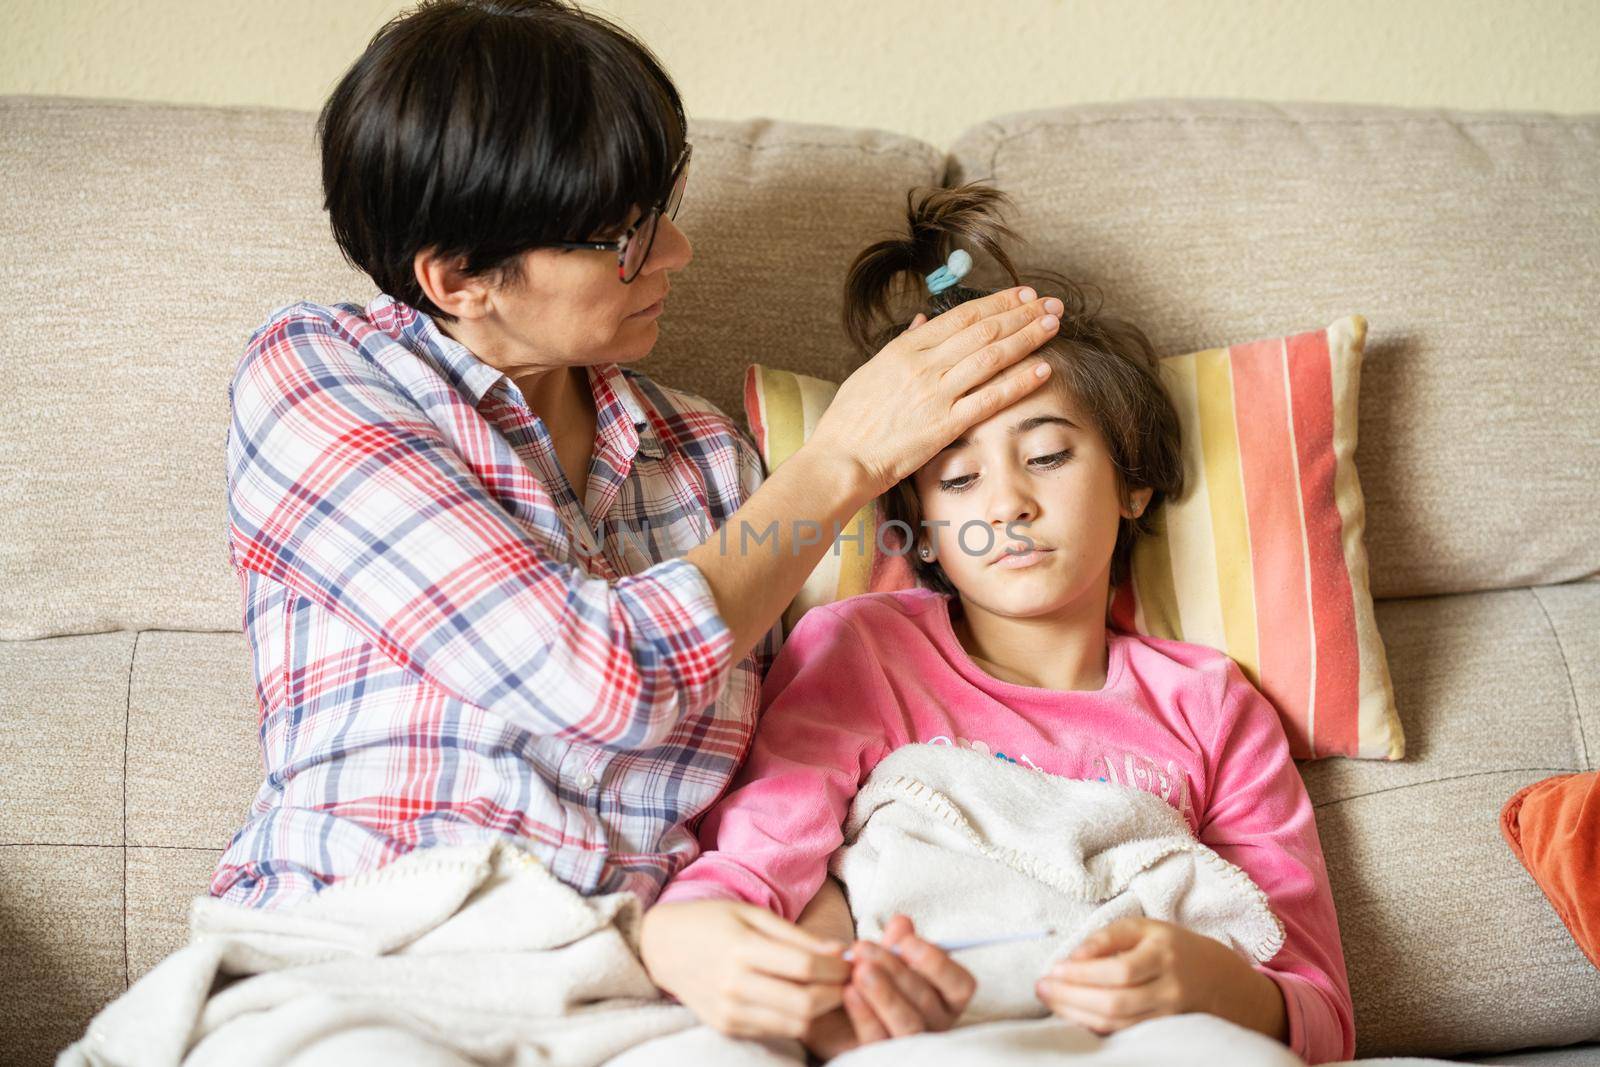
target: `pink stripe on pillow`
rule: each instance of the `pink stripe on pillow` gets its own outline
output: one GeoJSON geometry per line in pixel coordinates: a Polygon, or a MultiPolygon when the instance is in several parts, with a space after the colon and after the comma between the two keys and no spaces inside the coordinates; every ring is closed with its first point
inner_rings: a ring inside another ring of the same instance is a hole
{"type": "Polygon", "coordinates": [[[1310,678],[1311,613],[1302,545],[1302,516],[1296,484],[1296,460],[1289,443],[1289,422],[1283,339],[1275,339],[1236,346],[1232,350],[1235,410],[1250,530],[1257,615],[1260,689],[1281,711],[1292,748],[1297,752],[1312,752],[1309,714],[1312,701],[1310,678]]]}
{"type": "Polygon", "coordinates": [[[1332,368],[1325,331],[1291,337],[1286,341],[1295,443],[1299,461],[1301,489],[1306,518],[1306,538],[1311,579],[1312,613],[1315,628],[1314,701],[1308,723],[1313,740],[1313,752],[1352,752],[1359,749],[1359,647],[1352,590],[1343,547],[1343,526],[1337,507],[1330,507],[1337,470],[1334,435],[1332,368]]]}

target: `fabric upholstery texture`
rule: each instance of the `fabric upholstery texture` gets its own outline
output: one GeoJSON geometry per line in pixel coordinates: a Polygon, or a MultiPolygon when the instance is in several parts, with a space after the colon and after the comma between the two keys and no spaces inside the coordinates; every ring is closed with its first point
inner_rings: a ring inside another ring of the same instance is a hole
{"type": "MultiPolygon", "coordinates": [[[[1159,100],[1000,119],[963,137],[952,173],[994,177],[1019,200],[1018,224],[1042,260],[1098,283],[1168,353],[1281,333],[1358,309],[1373,321],[1363,373],[1358,452],[1376,613],[1408,739],[1403,761],[1329,759],[1301,765],[1317,811],[1355,996],[1360,1054],[1454,1055],[1565,1067],[1596,1047],[1513,1056],[1500,1051],[1600,1039],[1600,978],[1498,834],[1498,808],[1516,789],[1553,775],[1591,771],[1600,757],[1600,581],[1600,549],[1587,503],[1600,465],[1600,369],[1589,327],[1600,225],[1600,116],[1499,115],[1159,100]]],[[[300,298],[364,300],[371,288],[338,259],[320,211],[309,114],[11,97],[0,101],[1,251],[17,268],[0,281],[10,311],[0,326],[0,590],[0,1036],[8,1062],[47,1063],[96,1010],[182,941],[185,912],[257,789],[256,712],[222,528],[225,385],[247,334],[272,308],[300,298]]],[[[757,362],[836,382],[850,369],[837,303],[850,256],[897,225],[906,187],[939,182],[945,163],[936,149],[889,133],[756,123],[696,123],[696,172],[682,215],[697,261],[675,281],[650,374],[737,411],[744,366],[757,362]]]]}
{"type": "Polygon", "coordinates": [[[1600,369],[1593,330],[1597,221],[1600,217],[1600,117],[1207,100],[1157,100],[1008,115],[974,128],[957,140],[947,181],[988,180],[1015,198],[1014,224],[1028,242],[1017,263],[1052,269],[1103,288],[1109,306],[1143,326],[1160,353],[1196,351],[1250,337],[1269,337],[1359,310],[1370,322],[1356,459],[1369,512],[1366,537],[1374,596],[1388,598],[1560,583],[1593,575],[1600,566],[1587,489],[1600,471],[1600,369]]]}

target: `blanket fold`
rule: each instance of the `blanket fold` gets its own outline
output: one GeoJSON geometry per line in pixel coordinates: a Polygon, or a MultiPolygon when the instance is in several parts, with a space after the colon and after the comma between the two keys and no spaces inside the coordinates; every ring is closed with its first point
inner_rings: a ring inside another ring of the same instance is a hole
{"type": "Polygon", "coordinates": [[[1040,1017],[1047,1013],[1033,992],[1034,982],[1092,931],[1127,915],[1142,915],[1171,922],[1219,940],[1253,963],[1269,961],[1283,945],[1284,932],[1263,891],[1239,868],[1196,840],[1180,814],[1157,796],[1131,787],[1061,778],[966,749],[920,744],[899,748],[873,770],[855,799],[844,832],[844,843],[829,865],[846,890],[861,938],[877,938],[893,913],[910,915],[922,937],[938,940],[965,939],[1054,927],[1054,938],[973,949],[958,958],[977,978],[978,990],[961,1023],[1040,1017]]]}

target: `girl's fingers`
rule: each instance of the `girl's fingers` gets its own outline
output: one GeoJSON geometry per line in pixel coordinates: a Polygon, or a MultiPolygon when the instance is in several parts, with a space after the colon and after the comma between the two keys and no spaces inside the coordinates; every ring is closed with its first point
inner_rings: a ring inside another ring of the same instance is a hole
{"type": "Polygon", "coordinates": [[[777,1036],[797,1039],[803,1036],[808,1026],[808,1020],[800,1019],[766,1006],[742,1003],[736,1003],[732,1007],[725,1024],[715,1028],[735,1037],[760,1039],[777,1036]]]}
{"type": "Polygon", "coordinates": [[[857,958],[866,961],[869,1000],[882,1018],[894,1029],[893,1020],[886,1017],[879,1004],[889,999],[891,992],[896,992],[918,1019],[918,1030],[945,1027],[949,1021],[949,1008],[943,1001],[939,991],[925,978],[911,969],[899,958],[876,945],[865,943],[864,950],[857,958]],[[874,985],[870,983],[876,978],[884,980],[877,987],[879,996],[873,997],[874,985]]]}
{"type": "Polygon", "coordinates": [[[1126,987],[1140,985],[1153,980],[1161,973],[1162,965],[1159,953],[1147,943],[1141,943],[1130,949],[1111,955],[1086,958],[1068,958],[1056,961],[1049,970],[1050,977],[1080,985],[1103,987],[1126,987]]]}
{"type": "Polygon", "coordinates": [[[954,357],[943,374],[942,383],[955,395],[960,395],[982,384],[998,372],[1034,350],[1059,331],[1059,316],[1048,311],[1045,305],[1050,302],[1059,308],[1059,302],[1051,298],[1033,302],[985,319],[955,336],[941,348],[941,356],[947,351],[954,357]]]}
{"type": "Polygon", "coordinates": [[[803,985],[752,971],[741,976],[735,998],[739,1004],[773,1010],[787,1018],[809,1021],[841,1006],[843,986],[825,985],[803,985]]]}
{"type": "Polygon", "coordinates": [[[1054,1008],[1069,1007],[1081,1012],[1114,1021],[1121,1021],[1140,1018],[1164,1010],[1166,1006],[1155,983],[1132,987],[1108,988],[1076,985],[1051,978],[1042,979],[1037,990],[1041,999],[1054,1008]]]}
{"type": "Polygon", "coordinates": [[[998,375],[985,384],[961,397],[951,406],[951,417],[958,428],[957,433],[1007,408],[1045,383],[1052,372],[1049,364],[1041,358],[1032,357],[998,375]]]}
{"type": "Polygon", "coordinates": [[[850,977],[850,964],[842,959],[843,945],[816,938],[764,909],[751,909],[760,913],[746,916],[754,935],[743,941],[742,961],[752,969],[774,977],[801,983],[823,983],[843,985],[850,977]]]}
{"type": "Polygon", "coordinates": [[[930,943],[919,938],[911,937],[901,944],[902,958],[908,961],[914,970],[932,984],[953,1016],[957,1016],[964,1011],[976,988],[976,982],[970,972],[950,958],[948,954],[930,943]]]}
{"type": "Polygon", "coordinates": [[[916,339],[917,347],[926,350],[936,348],[955,335],[988,317],[1020,306],[1036,299],[1035,291],[1029,287],[1018,287],[1004,290],[959,305],[928,321],[916,339]]]}
{"type": "Polygon", "coordinates": [[[762,907],[750,906],[740,909],[739,914],[746,924],[775,939],[819,954],[842,953],[845,946],[839,942],[818,937],[801,927],[762,907]]]}
{"type": "Polygon", "coordinates": [[[901,941],[914,934],[914,927],[912,921],[907,916],[900,914],[893,915],[884,927],[883,936],[879,939],[881,944],[892,948],[901,941]]]}
{"type": "Polygon", "coordinates": [[[864,1044],[885,1040],[889,1037],[888,1031],[874,1013],[860,992],[853,987],[846,987],[843,992],[843,1002],[845,1010],[859,1043],[864,1044]]]}
{"type": "Polygon", "coordinates": [[[923,1032],[927,1028],[925,1014],[908,999],[898,985],[882,968],[869,965],[857,968],[853,989],[859,989],[867,1005],[891,1037],[903,1037],[923,1032]]]}
{"type": "Polygon", "coordinates": [[[1149,920],[1141,916],[1130,916],[1114,921],[1086,936],[1069,955],[1069,959],[1083,959],[1110,955],[1131,948],[1143,940],[1148,930],[1149,920]]]}

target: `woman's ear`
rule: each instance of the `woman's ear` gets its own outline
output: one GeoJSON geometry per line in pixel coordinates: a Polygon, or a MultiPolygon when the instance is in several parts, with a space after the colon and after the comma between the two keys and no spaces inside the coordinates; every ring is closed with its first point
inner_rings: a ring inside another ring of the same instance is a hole
{"type": "Polygon", "coordinates": [[[423,293],[439,310],[455,319],[475,319],[483,316],[489,308],[489,278],[483,275],[468,275],[465,271],[465,258],[461,256],[443,256],[430,248],[417,252],[413,261],[414,276],[423,293]]]}
{"type": "Polygon", "coordinates": [[[1141,517],[1146,511],[1153,496],[1153,489],[1147,488],[1140,488],[1132,491],[1128,496],[1128,501],[1122,510],[1123,517],[1133,519],[1141,517]]]}

